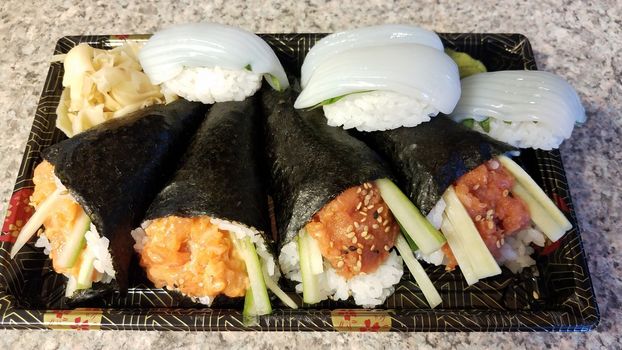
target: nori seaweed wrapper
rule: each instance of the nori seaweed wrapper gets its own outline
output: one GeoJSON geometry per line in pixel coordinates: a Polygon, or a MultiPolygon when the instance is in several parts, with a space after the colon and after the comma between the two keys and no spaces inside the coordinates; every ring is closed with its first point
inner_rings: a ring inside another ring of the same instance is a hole
{"type": "Polygon", "coordinates": [[[356,132],[355,134],[391,162],[398,178],[399,186],[417,207],[426,215],[438,202],[447,188],[460,177],[493,157],[515,150],[512,146],[493,139],[481,133],[472,130],[443,116],[438,116],[427,122],[414,127],[402,127],[394,130],[371,132],[356,132]]]}
{"type": "Polygon", "coordinates": [[[279,240],[281,246],[293,240],[301,228],[309,222],[314,214],[336,197],[349,188],[382,178],[393,178],[388,167],[376,153],[362,142],[351,136],[344,129],[329,126],[321,109],[306,111],[293,109],[294,97],[290,90],[282,93],[265,90],[262,99],[265,118],[265,129],[267,160],[270,167],[271,191],[273,196],[279,240]]]}
{"type": "Polygon", "coordinates": [[[78,302],[106,293],[115,287],[123,291],[128,288],[128,273],[134,242],[130,234],[131,230],[139,225],[150,203],[173,173],[179,156],[184,152],[194,132],[205,115],[207,106],[181,99],[165,106],[160,105],[149,107],[126,116],[108,121],[50,147],[44,152],[43,157],[55,166],[55,174],[89,216],[101,236],[110,239],[109,249],[116,273],[115,280],[109,284],[95,284],[91,290],[77,291],[71,298],[78,302]]]}
{"type": "Polygon", "coordinates": [[[239,223],[259,230],[269,247],[273,242],[266,234],[269,230],[269,217],[265,178],[261,172],[260,161],[262,155],[260,117],[256,112],[256,99],[252,96],[241,102],[226,102],[214,104],[196,134],[180,166],[173,178],[159,194],[151,205],[146,216],[146,221],[169,216],[193,217],[206,215],[211,217],[239,223]]]}

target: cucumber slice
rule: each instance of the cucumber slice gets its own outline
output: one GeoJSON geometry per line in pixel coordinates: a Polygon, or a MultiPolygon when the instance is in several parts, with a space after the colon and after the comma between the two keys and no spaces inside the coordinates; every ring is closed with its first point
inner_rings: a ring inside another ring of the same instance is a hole
{"type": "Polygon", "coordinates": [[[479,279],[469,258],[468,252],[462,242],[459,235],[445,214],[443,218],[441,229],[444,234],[461,271],[468,285],[471,285],[479,281],[479,279]]]}
{"type": "Polygon", "coordinates": [[[299,234],[297,241],[299,253],[301,274],[303,287],[303,301],[308,304],[315,304],[321,301],[321,299],[318,276],[313,274],[311,265],[308,242],[305,236],[299,234]]]}
{"type": "Polygon", "coordinates": [[[244,239],[238,239],[231,235],[232,241],[245,262],[248,276],[250,281],[250,286],[253,296],[255,307],[255,316],[270,314],[272,310],[264,279],[262,270],[258,256],[256,252],[255,247],[249,237],[245,237],[244,239]]]}
{"type": "Polygon", "coordinates": [[[319,245],[316,239],[309,235],[305,228],[300,230],[299,235],[305,240],[308,247],[308,252],[310,262],[311,272],[316,275],[324,272],[323,265],[323,259],[319,245]]]}
{"type": "Polygon", "coordinates": [[[408,236],[412,239],[424,254],[430,254],[442,247],[446,240],[439,231],[435,229],[431,223],[424,217],[418,209],[398,187],[390,179],[380,179],[375,181],[380,191],[382,197],[397,220],[403,227],[408,236]]]}
{"type": "MultiPolygon", "coordinates": [[[[556,221],[564,231],[564,233],[572,228],[572,224],[555,204],[537,184],[523,168],[506,156],[499,156],[497,159],[516,179],[524,188],[540,205],[550,215],[552,219],[556,221]]],[[[555,237],[548,237],[554,242],[562,236],[552,239],[555,237]]]]}
{"type": "Polygon", "coordinates": [[[76,278],[72,276],[68,276],[68,279],[65,292],[65,297],[69,298],[70,297],[73,295],[76,290],[77,286],[77,282],[76,278]]]}
{"type": "Polygon", "coordinates": [[[86,242],[85,237],[85,233],[89,230],[91,221],[87,214],[80,208],[80,212],[75,222],[71,232],[58,258],[57,264],[61,268],[69,268],[73,267],[86,242]]]}
{"type": "Polygon", "coordinates": [[[438,292],[427,274],[415,257],[406,239],[399,233],[396,240],[396,247],[403,259],[412,275],[422,291],[427,301],[431,308],[434,308],[443,302],[438,292]]]}
{"type": "Polygon", "coordinates": [[[406,232],[403,226],[398,222],[398,224],[400,228],[400,230],[403,236],[406,240],[412,251],[415,252],[419,250],[418,246],[416,244],[410,237],[406,232]]]}
{"type": "Polygon", "coordinates": [[[43,224],[43,223],[54,210],[59,199],[61,199],[61,195],[65,193],[65,189],[57,189],[41,203],[33,215],[23,227],[18,236],[10,252],[10,257],[14,258],[17,253],[24,246],[43,224]]]}
{"type": "Polygon", "coordinates": [[[243,310],[243,324],[246,326],[251,326],[258,325],[257,312],[253,294],[251,286],[246,291],[243,310]]]}
{"type": "Polygon", "coordinates": [[[93,282],[93,278],[94,264],[95,258],[87,249],[83,255],[77,280],[77,284],[76,289],[87,289],[91,287],[93,282]]]}
{"type": "Polygon", "coordinates": [[[264,269],[262,269],[264,280],[268,289],[272,291],[281,301],[289,307],[293,309],[297,309],[298,307],[296,303],[279,287],[277,283],[272,280],[272,279],[264,269]]]}
{"type": "Polygon", "coordinates": [[[512,190],[512,192],[524,201],[528,208],[532,220],[539,230],[543,232],[551,241],[555,242],[563,236],[569,228],[562,225],[553,218],[548,212],[528,191],[522,184],[516,182],[512,190]]]}
{"type": "MultiPolygon", "coordinates": [[[[446,216],[455,230],[460,232],[456,235],[460,240],[460,244],[456,246],[457,249],[464,248],[464,255],[468,257],[471,262],[471,266],[474,268],[476,276],[480,279],[500,274],[501,270],[499,266],[485,244],[467,211],[460,201],[452,185],[446,191],[443,197],[447,205],[445,211],[446,216]]],[[[453,249],[455,246],[449,246],[453,249]]]]}

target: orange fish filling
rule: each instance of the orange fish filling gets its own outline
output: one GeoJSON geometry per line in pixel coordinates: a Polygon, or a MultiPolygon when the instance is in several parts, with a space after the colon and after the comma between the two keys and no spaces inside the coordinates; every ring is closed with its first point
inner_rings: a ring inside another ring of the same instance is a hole
{"type": "Polygon", "coordinates": [[[488,248],[495,257],[499,254],[499,248],[503,245],[505,236],[511,235],[530,226],[531,217],[526,204],[519,198],[513,196],[511,190],[515,181],[514,177],[496,160],[491,160],[462,176],[455,184],[455,190],[460,201],[464,205],[488,248]]]}
{"type": "Polygon", "coordinates": [[[153,220],[145,230],[147,238],[146,243],[141,252],[140,264],[145,268],[148,278],[158,287],[174,288],[191,297],[208,297],[213,298],[221,294],[231,297],[239,297],[244,296],[249,284],[245,263],[235,249],[228,231],[221,230],[215,225],[211,223],[209,217],[184,218],[175,216],[153,220]]]}
{"type": "MultiPolygon", "coordinates": [[[[45,235],[50,243],[51,247],[50,256],[55,272],[76,277],[78,276],[80,263],[85,249],[80,253],[73,267],[66,269],[60,268],[57,263],[57,258],[62,251],[66,243],[68,236],[71,232],[75,222],[82,210],[79,204],[69,196],[62,196],[54,207],[54,212],[44,221],[45,235]]],[[[46,161],[44,161],[35,168],[34,172],[33,181],[35,185],[34,191],[30,199],[31,205],[36,208],[57,189],[54,172],[54,166],[46,161]]]]}
{"type": "Polygon", "coordinates": [[[400,231],[399,226],[380,195],[378,188],[372,183],[367,183],[351,188],[345,191],[321,209],[306,226],[307,232],[318,241],[322,256],[328,261],[338,274],[348,279],[361,273],[373,273],[388,258],[390,249],[394,246],[397,235],[400,231]]]}

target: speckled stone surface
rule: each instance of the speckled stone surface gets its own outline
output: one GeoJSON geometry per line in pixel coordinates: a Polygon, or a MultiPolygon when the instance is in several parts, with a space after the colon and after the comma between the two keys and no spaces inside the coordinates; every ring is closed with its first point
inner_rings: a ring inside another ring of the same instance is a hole
{"type": "Polygon", "coordinates": [[[468,333],[391,334],[275,333],[203,333],[0,331],[1,347],[23,349],[106,348],[189,348],[222,347],[259,349],[276,347],[295,348],[312,345],[333,348],[342,347],[368,349],[389,348],[581,348],[608,349],[621,347],[622,313],[619,296],[621,290],[620,253],[622,238],[619,233],[622,204],[622,14],[622,3],[616,0],[594,2],[586,1],[542,0],[538,1],[488,0],[470,4],[462,1],[441,4],[437,1],[366,1],[302,1],[170,1],[172,5],[156,4],[145,1],[86,1],[79,5],[67,1],[3,0],[0,4],[0,131],[3,136],[0,145],[0,215],[4,215],[56,39],[66,35],[79,34],[149,33],[172,23],[206,20],[238,25],[259,32],[327,32],[358,26],[394,22],[413,23],[441,32],[518,32],[526,35],[531,41],[539,67],[565,77],[578,90],[588,114],[588,123],[575,130],[571,140],[565,142],[561,149],[584,240],[602,319],[596,330],[586,334],[468,333]]]}

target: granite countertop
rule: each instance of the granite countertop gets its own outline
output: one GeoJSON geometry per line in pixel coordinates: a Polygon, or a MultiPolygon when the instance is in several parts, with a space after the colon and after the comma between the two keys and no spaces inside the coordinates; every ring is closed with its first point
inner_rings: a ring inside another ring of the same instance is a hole
{"type": "Polygon", "coordinates": [[[88,1],[81,5],[72,5],[72,1],[44,2],[5,0],[0,5],[0,82],[0,132],[4,135],[0,147],[0,215],[4,216],[56,40],[65,35],[82,34],[149,33],[169,24],[193,21],[214,21],[241,26],[257,32],[328,32],[358,26],[392,22],[413,23],[440,32],[517,32],[526,35],[531,41],[539,68],[562,75],[578,90],[588,114],[588,122],[575,130],[573,137],[562,145],[561,150],[584,241],[602,319],[596,330],[585,334],[567,333],[480,333],[350,334],[328,333],[223,333],[102,332],[0,331],[0,343],[3,347],[24,349],[89,348],[196,348],[221,346],[256,349],[273,346],[295,348],[311,344],[331,347],[376,348],[380,347],[425,348],[539,348],[544,347],[609,349],[620,345],[622,330],[622,312],[618,294],[621,290],[620,253],[622,239],[615,229],[620,222],[622,210],[622,140],[622,4],[615,0],[595,2],[585,1],[545,0],[534,2],[507,0],[466,3],[458,1],[443,5],[436,1],[370,1],[363,5],[356,1],[225,1],[175,1],[173,5],[158,5],[144,1],[88,1]]]}

